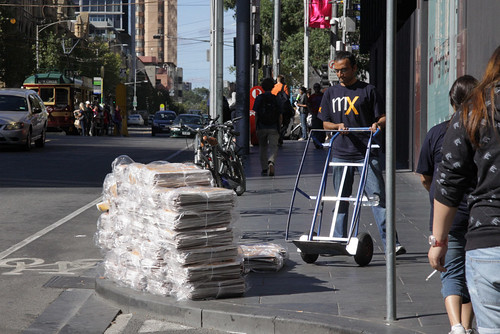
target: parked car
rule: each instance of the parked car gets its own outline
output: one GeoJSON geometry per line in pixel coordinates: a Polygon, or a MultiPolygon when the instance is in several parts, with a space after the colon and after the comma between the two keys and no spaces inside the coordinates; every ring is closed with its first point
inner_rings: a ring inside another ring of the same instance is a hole
{"type": "Polygon", "coordinates": [[[16,145],[20,145],[26,150],[30,150],[32,145],[33,140],[37,147],[43,147],[45,144],[48,119],[48,115],[45,105],[36,92],[26,89],[11,88],[7,89],[0,89],[0,144],[16,145]]]}
{"type": "Polygon", "coordinates": [[[192,114],[182,114],[177,116],[170,128],[172,138],[173,137],[193,137],[197,134],[195,130],[203,126],[204,122],[202,115],[192,114]]]}
{"type": "Polygon", "coordinates": [[[152,132],[152,136],[155,136],[157,132],[158,133],[170,133],[170,127],[177,116],[177,114],[173,111],[159,111],[157,112],[156,112],[153,118],[151,132],[152,132]]]}
{"type": "Polygon", "coordinates": [[[132,125],[143,126],[144,124],[144,120],[140,114],[132,114],[128,116],[127,123],[128,125],[132,125]]]}

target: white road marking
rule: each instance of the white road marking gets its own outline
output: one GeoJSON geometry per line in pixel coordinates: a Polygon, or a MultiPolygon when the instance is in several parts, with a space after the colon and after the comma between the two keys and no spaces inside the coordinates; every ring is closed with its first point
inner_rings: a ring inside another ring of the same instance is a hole
{"type": "Polygon", "coordinates": [[[194,327],[191,327],[179,324],[157,320],[156,320],[150,319],[152,320],[145,320],[141,328],[139,329],[138,333],[148,333],[165,331],[174,330],[178,330],[191,329],[194,327]]]}
{"type": "Polygon", "coordinates": [[[94,206],[101,201],[102,201],[102,197],[99,198],[91,202],[77,210],[71,213],[65,217],[41,230],[20,242],[12,246],[6,250],[0,253],[0,259],[3,259],[18,250],[46,234],[56,228],[62,225],[83,212],[90,208],[94,206]]]}

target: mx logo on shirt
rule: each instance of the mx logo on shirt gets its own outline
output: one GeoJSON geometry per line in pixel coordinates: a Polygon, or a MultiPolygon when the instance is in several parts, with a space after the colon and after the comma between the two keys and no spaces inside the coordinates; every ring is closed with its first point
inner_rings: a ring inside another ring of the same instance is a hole
{"type": "Polygon", "coordinates": [[[332,105],[333,113],[336,113],[337,111],[341,112],[345,111],[345,115],[349,115],[352,111],[355,115],[359,115],[359,113],[355,107],[354,103],[358,100],[359,96],[354,97],[351,101],[351,98],[347,96],[347,97],[336,98],[332,99],[332,105]]]}

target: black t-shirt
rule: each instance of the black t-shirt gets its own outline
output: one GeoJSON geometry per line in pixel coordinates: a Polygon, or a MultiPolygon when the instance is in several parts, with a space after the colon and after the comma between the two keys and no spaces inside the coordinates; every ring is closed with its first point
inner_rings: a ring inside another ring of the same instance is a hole
{"type": "MultiPolygon", "coordinates": [[[[353,85],[349,86],[336,85],[329,87],[324,94],[318,114],[318,118],[325,122],[337,123],[342,123],[349,128],[369,127],[385,114],[382,98],[378,93],[373,85],[361,81],[357,81],[353,85]]],[[[369,133],[350,133],[346,135],[340,135],[334,140],[332,153],[334,157],[346,159],[360,160],[364,158],[369,137],[369,133]]],[[[372,155],[376,155],[378,150],[374,150],[372,155]]]]}
{"type": "MultiPolygon", "coordinates": [[[[418,162],[416,173],[429,176],[432,176],[432,180],[429,193],[429,198],[431,206],[430,215],[430,229],[432,232],[433,219],[435,182],[436,180],[438,164],[442,161],[442,146],[444,137],[450,121],[445,121],[431,128],[427,134],[422,145],[418,162]]],[[[450,231],[466,231],[468,222],[469,212],[467,205],[467,199],[465,195],[459,206],[450,231]]]]}

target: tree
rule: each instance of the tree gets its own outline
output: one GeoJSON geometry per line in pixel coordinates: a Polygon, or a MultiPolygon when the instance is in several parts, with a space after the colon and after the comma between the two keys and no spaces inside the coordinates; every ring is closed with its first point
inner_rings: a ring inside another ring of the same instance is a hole
{"type": "MultiPolygon", "coordinates": [[[[303,63],[304,49],[304,2],[301,0],[281,0],[281,13],[280,60],[280,74],[285,75],[286,82],[293,86],[298,86],[303,84],[303,71],[304,67],[303,63]]],[[[327,64],[330,57],[330,47],[331,33],[329,29],[321,29],[316,28],[310,29],[309,44],[309,62],[311,67],[319,70],[322,64],[327,64]]],[[[273,35],[274,0],[260,0],[260,18],[261,32],[263,44],[262,48],[263,54],[268,56],[271,65],[272,59],[273,35]]],[[[224,4],[225,8],[236,9],[236,0],[224,0],[224,4]]],[[[359,57],[361,66],[357,66],[363,68],[367,62],[367,57],[359,57]]],[[[349,37],[351,40],[359,37],[359,33],[349,37]]],[[[338,13],[342,14],[342,4],[338,9],[338,13]]]]}
{"type": "Polygon", "coordinates": [[[204,113],[208,113],[208,106],[209,90],[206,88],[195,88],[190,91],[183,91],[183,103],[185,107],[185,112],[192,110],[200,110],[204,113]]]}
{"type": "Polygon", "coordinates": [[[1,7],[0,10],[0,80],[8,87],[20,87],[26,78],[31,74],[31,70],[34,66],[34,58],[31,49],[31,42],[25,38],[25,36],[18,31],[18,23],[9,19],[13,17],[10,8],[1,7]]]}

